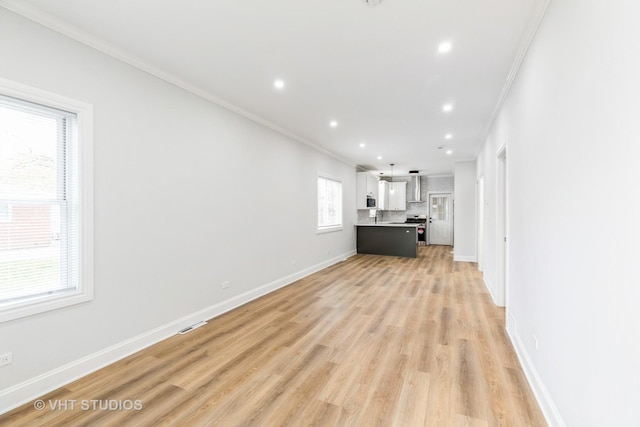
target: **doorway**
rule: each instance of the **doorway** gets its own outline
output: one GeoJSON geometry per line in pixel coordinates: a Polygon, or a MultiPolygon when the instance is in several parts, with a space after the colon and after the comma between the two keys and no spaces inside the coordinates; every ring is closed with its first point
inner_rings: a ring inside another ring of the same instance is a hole
{"type": "Polygon", "coordinates": [[[506,146],[502,146],[497,152],[496,189],[496,249],[497,266],[496,300],[496,305],[503,307],[506,305],[507,283],[507,217],[507,160],[506,146]]]}
{"type": "Polygon", "coordinates": [[[428,244],[433,245],[453,245],[453,224],[452,193],[429,193],[429,217],[428,244]]]}
{"type": "Polygon", "coordinates": [[[480,177],[477,182],[476,194],[477,196],[477,213],[478,211],[477,220],[477,237],[478,271],[484,271],[484,202],[484,178],[480,177]]]}

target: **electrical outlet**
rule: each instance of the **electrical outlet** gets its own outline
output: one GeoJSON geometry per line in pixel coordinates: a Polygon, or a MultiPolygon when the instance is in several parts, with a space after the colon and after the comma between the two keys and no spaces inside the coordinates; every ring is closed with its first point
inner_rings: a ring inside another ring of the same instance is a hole
{"type": "Polygon", "coordinates": [[[8,365],[8,364],[12,363],[12,353],[10,352],[8,352],[1,355],[0,356],[0,366],[8,365]]]}
{"type": "Polygon", "coordinates": [[[229,281],[225,281],[223,282],[222,283],[222,288],[225,289],[229,287],[230,283],[229,281]]]}

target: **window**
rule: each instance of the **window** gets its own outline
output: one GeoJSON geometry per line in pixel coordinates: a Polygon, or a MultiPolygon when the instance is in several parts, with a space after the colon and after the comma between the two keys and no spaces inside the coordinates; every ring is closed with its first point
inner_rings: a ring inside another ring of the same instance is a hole
{"type": "Polygon", "coordinates": [[[1,203],[0,201],[0,222],[10,222],[12,217],[12,206],[7,203],[1,203]]]}
{"type": "Polygon", "coordinates": [[[92,299],[91,196],[91,110],[90,106],[0,79],[0,322],[92,299]]]}
{"type": "Polygon", "coordinates": [[[432,199],[432,212],[431,214],[434,219],[442,221],[449,221],[449,209],[448,196],[434,196],[432,199]]]}
{"type": "Polygon", "coordinates": [[[318,232],[324,232],[342,230],[342,182],[338,180],[319,175],[317,180],[318,184],[318,232]]]}

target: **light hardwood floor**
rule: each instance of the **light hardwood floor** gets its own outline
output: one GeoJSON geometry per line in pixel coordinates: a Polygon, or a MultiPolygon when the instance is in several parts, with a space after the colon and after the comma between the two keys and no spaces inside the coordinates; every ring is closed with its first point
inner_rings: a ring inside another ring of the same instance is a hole
{"type": "Polygon", "coordinates": [[[0,425],[95,426],[164,426],[410,426],[542,426],[546,425],[504,330],[504,310],[494,307],[474,263],[453,262],[449,246],[421,246],[418,259],[358,255],[212,320],[208,324],[185,335],[177,335],[42,397],[48,407],[38,412],[32,402],[0,417],[0,425]],[[141,400],[142,410],[93,410],[80,407],[83,400],[127,400],[141,400]],[[76,400],[75,410],[51,410],[48,402],[76,400]]]}

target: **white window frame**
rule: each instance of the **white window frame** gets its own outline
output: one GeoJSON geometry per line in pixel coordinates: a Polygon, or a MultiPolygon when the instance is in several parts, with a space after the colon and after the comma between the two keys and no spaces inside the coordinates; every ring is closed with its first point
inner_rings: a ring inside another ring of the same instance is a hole
{"type": "Polygon", "coordinates": [[[343,179],[323,173],[318,172],[315,184],[316,192],[316,222],[317,230],[316,234],[330,233],[331,232],[342,231],[344,226],[344,196],[343,179]],[[332,181],[340,183],[341,189],[340,224],[336,225],[326,226],[320,226],[317,216],[319,208],[319,203],[320,203],[318,191],[318,179],[323,179],[332,181]]]}
{"type": "Polygon", "coordinates": [[[78,254],[77,269],[78,285],[75,291],[35,297],[13,302],[0,302],[0,323],[92,300],[93,296],[93,105],[8,80],[0,78],[0,94],[7,96],[76,114],[77,132],[77,146],[73,147],[77,155],[76,174],[78,178],[78,254]]]}
{"type": "Polygon", "coordinates": [[[12,211],[12,205],[8,202],[6,205],[5,203],[6,209],[5,213],[0,211],[0,222],[4,222],[7,223],[12,221],[12,216],[13,218],[12,211]]]}

